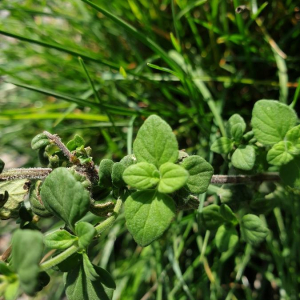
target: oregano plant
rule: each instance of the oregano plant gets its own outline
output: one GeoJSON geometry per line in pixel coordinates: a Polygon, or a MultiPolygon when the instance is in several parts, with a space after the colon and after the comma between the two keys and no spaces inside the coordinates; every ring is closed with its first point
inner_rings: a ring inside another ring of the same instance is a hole
{"type": "Polygon", "coordinates": [[[125,156],[118,163],[104,158],[97,167],[91,156],[91,148],[86,146],[83,138],[77,135],[65,145],[59,137],[46,131],[33,138],[31,148],[38,151],[43,168],[5,169],[4,162],[0,159],[0,219],[16,218],[20,228],[14,232],[11,245],[1,257],[0,268],[1,282],[5,287],[2,293],[5,299],[16,299],[21,292],[33,296],[45,287],[51,281],[47,271],[54,268],[63,272],[66,295],[69,300],[86,299],[112,299],[116,285],[112,276],[104,269],[94,264],[88,250],[95,245],[101,234],[112,226],[123,209],[127,228],[138,245],[145,247],[164,236],[179,211],[195,209],[200,212],[200,225],[215,234],[214,242],[219,252],[228,252],[242,242],[255,246],[264,241],[269,231],[260,215],[268,208],[272,199],[277,199],[279,193],[300,193],[300,129],[295,111],[286,105],[273,100],[260,100],[254,106],[251,123],[248,127],[242,116],[235,114],[228,119],[225,135],[215,140],[211,146],[212,151],[223,156],[228,162],[229,175],[213,175],[214,170],[211,164],[199,155],[191,155],[179,149],[177,139],[170,126],[156,114],[148,117],[138,131],[133,147],[133,154],[125,156]],[[39,220],[54,217],[64,225],[60,229],[44,233],[39,226],[39,220]],[[220,201],[204,206],[203,197],[211,184],[216,185],[220,201]],[[268,181],[276,182],[275,189],[264,191],[259,186],[268,181]],[[85,219],[89,214],[95,217],[89,223],[85,219]]]}

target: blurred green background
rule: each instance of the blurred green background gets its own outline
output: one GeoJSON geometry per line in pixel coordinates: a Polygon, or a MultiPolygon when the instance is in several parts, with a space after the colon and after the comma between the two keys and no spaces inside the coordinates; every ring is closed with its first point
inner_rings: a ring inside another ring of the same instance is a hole
{"type": "MultiPolygon", "coordinates": [[[[300,2],[293,0],[258,1],[200,0],[129,0],[93,1],[99,9],[79,0],[56,1],[52,0],[1,0],[0,7],[0,156],[6,163],[6,167],[25,167],[40,166],[37,154],[30,149],[30,140],[43,130],[58,134],[66,141],[79,133],[92,148],[95,163],[106,157],[117,161],[131,151],[130,141],[145,118],[151,114],[158,114],[172,126],[182,148],[190,154],[199,154],[212,163],[216,174],[228,174],[228,163],[219,155],[214,155],[209,151],[210,143],[224,133],[224,122],[234,113],[240,113],[249,124],[254,103],[261,99],[275,99],[287,104],[297,100],[295,93],[298,86],[300,70],[300,2]],[[242,13],[235,13],[239,6],[242,13]]],[[[299,217],[295,216],[289,223],[294,209],[279,206],[267,215],[272,232],[267,242],[256,250],[242,243],[238,249],[221,254],[217,251],[213,241],[214,234],[202,229],[197,212],[180,213],[165,236],[150,247],[138,248],[126,230],[122,216],[112,229],[93,250],[97,254],[94,262],[109,269],[117,281],[116,299],[299,299],[300,278],[296,271],[299,266],[299,217]]],[[[56,272],[51,285],[35,299],[63,299],[62,277],[56,272]]],[[[3,236],[11,231],[15,224],[7,221],[1,223],[3,236]]],[[[205,204],[220,201],[211,188],[205,204]]]]}

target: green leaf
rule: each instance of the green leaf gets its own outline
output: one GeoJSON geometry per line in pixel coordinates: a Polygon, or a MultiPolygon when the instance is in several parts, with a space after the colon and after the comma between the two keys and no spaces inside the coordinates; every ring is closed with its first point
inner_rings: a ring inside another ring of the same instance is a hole
{"type": "Polygon", "coordinates": [[[35,294],[38,283],[38,277],[40,270],[39,264],[41,260],[43,252],[43,236],[40,232],[31,230],[16,230],[13,236],[12,247],[12,264],[13,268],[17,273],[19,277],[20,285],[24,292],[31,296],[35,294]]]}
{"type": "Polygon", "coordinates": [[[112,170],[112,182],[115,187],[120,188],[127,186],[123,179],[123,174],[126,168],[121,162],[116,162],[118,163],[114,163],[112,170]]]}
{"type": "Polygon", "coordinates": [[[85,273],[86,277],[91,281],[96,281],[98,278],[99,277],[94,268],[93,265],[89,259],[89,258],[86,253],[84,253],[82,254],[83,258],[83,266],[85,273]]]}
{"type": "Polygon", "coordinates": [[[121,163],[127,168],[128,167],[136,163],[136,159],[134,155],[127,155],[121,159],[120,162],[121,163]]]}
{"type": "Polygon", "coordinates": [[[10,276],[14,274],[10,267],[10,266],[7,265],[4,261],[0,260],[0,274],[7,276],[10,276]]]}
{"type": "Polygon", "coordinates": [[[224,224],[225,220],[224,219],[220,213],[220,207],[217,205],[213,204],[203,208],[201,215],[204,225],[208,230],[212,230],[216,229],[223,224],[224,224]]]}
{"type": "Polygon", "coordinates": [[[147,190],[143,191],[139,191],[134,193],[125,200],[125,216],[128,229],[137,243],[142,246],[146,246],[158,238],[166,231],[175,215],[175,204],[172,198],[167,195],[158,192],[154,190],[147,190]]]}
{"type": "Polygon", "coordinates": [[[211,146],[210,150],[216,153],[222,154],[226,154],[230,152],[233,148],[234,142],[230,139],[226,137],[222,137],[218,139],[211,145],[211,146]]]}
{"type": "Polygon", "coordinates": [[[45,147],[51,143],[46,135],[47,134],[42,133],[37,135],[32,139],[31,144],[31,148],[34,150],[40,149],[45,147]]]}
{"type": "Polygon", "coordinates": [[[83,147],[84,147],[85,143],[85,140],[80,136],[76,134],[75,137],[66,144],[67,148],[71,151],[76,150],[76,148],[83,147]]]}
{"type": "Polygon", "coordinates": [[[5,219],[14,218],[18,217],[18,214],[20,206],[28,192],[29,186],[29,185],[25,184],[29,181],[26,179],[22,179],[18,180],[6,181],[1,182],[0,180],[0,194],[6,191],[8,194],[8,199],[5,203],[0,209],[0,219],[5,219]]]}
{"type": "Polygon", "coordinates": [[[290,153],[294,155],[300,155],[300,125],[298,125],[289,130],[286,135],[285,140],[291,142],[293,147],[294,148],[290,149],[290,153]]]}
{"type": "Polygon", "coordinates": [[[50,281],[50,276],[45,272],[40,272],[38,276],[38,285],[36,291],[37,289],[37,292],[41,291],[44,287],[48,285],[50,281]]]}
{"type": "Polygon", "coordinates": [[[30,203],[32,212],[37,215],[43,217],[48,217],[52,216],[52,213],[51,213],[46,209],[41,200],[40,193],[40,187],[42,183],[42,181],[41,180],[37,180],[35,183],[31,184],[30,191],[29,201],[30,203]]]}
{"type": "Polygon", "coordinates": [[[111,179],[112,170],[114,163],[112,160],[108,159],[104,159],[100,162],[99,171],[99,186],[102,187],[108,187],[112,185],[112,177],[111,179]]]}
{"type": "Polygon", "coordinates": [[[238,234],[236,230],[233,226],[223,225],[221,225],[218,229],[215,238],[217,247],[220,252],[224,252],[231,248],[234,248],[237,244],[239,239],[238,234]]]}
{"type": "Polygon", "coordinates": [[[134,188],[142,190],[152,188],[156,186],[160,179],[160,174],[158,170],[155,165],[144,162],[142,162],[130,166],[124,171],[123,176],[124,181],[129,185],[134,188]]]}
{"type": "Polygon", "coordinates": [[[231,158],[232,165],[236,168],[243,170],[248,171],[252,169],[255,163],[256,156],[254,147],[250,145],[244,146],[245,145],[240,145],[234,152],[231,158]]]}
{"type": "Polygon", "coordinates": [[[300,189],[300,160],[299,158],[295,158],[287,164],[280,167],[280,177],[282,181],[284,184],[293,188],[300,189]]]}
{"type": "Polygon", "coordinates": [[[200,194],[206,192],[207,189],[210,183],[213,173],[213,168],[206,160],[201,157],[197,155],[193,155],[184,159],[181,165],[183,167],[189,172],[189,176],[188,180],[186,184],[190,192],[196,194],[200,194]]]}
{"type": "Polygon", "coordinates": [[[242,235],[245,241],[253,245],[259,244],[261,242],[265,239],[268,234],[268,230],[264,225],[262,221],[258,216],[251,214],[246,214],[248,215],[244,215],[242,219],[240,224],[241,230],[242,235]]]}
{"type": "Polygon", "coordinates": [[[235,215],[229,206],[225,204],[222,204],[219,211],[221,215],[226,221],[231,223],[235,225],[238,223],[237,219],[235,215]]]}
{"type": "Polygon", "coordinates": [[[179,189],[184,186],[188,179],[189,175],[188,171],[187,171],[182,167],[178,165],[171,163],[166,163],[161,166],[159,170],[161,175],[161,178],[158,185],[158,191],[162,193],[171,193],[179,189]]]}
{"type": "MultiPolygon", "coordinates": [[[[56,265],[55,269],[56,269],[62,272],[68,272],[74,269],[79,266],[82,262],[82,255],[77,252],[76,252],[57,265],[56,265]]],[[[59,253],[54,253],[57,255],[58,255],[62,252],[57,252],[59,253]]]]}
{"type": "Polygon", "coordinates": [[[66,295],[69,300],[100,300],[98,299],[105,300],[109,300],[111,299],[107,294],[104,288],[99,279],[92,282],[87,276],[84,269],[83,264],[81,264],[71,271],[67,273],[65,279],[66,295]]]}
{"type": "Polygon", "coordinates": [[[288,130],[292,128],[296,124],[297,116],[294,110],[288,106],[284,104],[274,100],[259,100],[255,105],[252,114],[252,119],[251,121],[253,129],[254,134],[258,142],[264,145],[272,145],[279,142],[283,140],[288,130]]]}
{"type": "Polygon", "coordinates": [[[72,235],[68,232],[65,230],[59,230],[49,234],[44,237],[44,243],[46,246],[47,247],[51,249],[57,249],[62,250],[68,248],[74,244],[78,239],[76,236],[72,235]]]}
{"type": "Polygon", "coordinates": [[[218,194],[222,203],[228,203],[232,202],[237,203],[247,201],[251,201],[253,198],[253,188],[250,188],[249,185],[243,184],[225,184],[218,190],[218,194]]]}
{"type": "Polygon", "coordinates": [[[99,277],[99,281],[104,285],[104,287],[112,290],[116,289],[116,285],[114,280],[109,272],[102,268],[98,266],[93,265],[94,268],[97,273],[98,277],[99,277]]]}
{"type": "Polygon", "coordinates": [[[85,189],[81,183],[77,181],[72,173],[68,169],[64,168],[57,168],[48,175],[42,186],[41,191],[41,197],[44,204],[47,210],[51,212],[55,215],[60,218],[65,222],[72,228],[76,222],[82,218],[89,210],[90,203],[90,199],[89,192],[85,189]]]}
{"type": "Polygon", "coordinates": [[[78,222],[75,226],[75,232],[79,239],[78,242],[79,246],[84,249],[87,248],[97,233],[96,230],[92,224],[85,222],[78,222]]]}
{"type": "Polygon", "coordinates": [[[137,137],[133,145],[133,150],[138,162],[147,162],[153,164],[158,167],[167,162],[171,162],[175,163],[178,158],[178,146],[176,138],[172,131],[171,127],[164,121],[160,117],[153,115],[147,119],[141,127],[138,132],[137,137]]]}
{"type": "Polygon", "coordinates": [[[282,141],[272,146],[272,148],[268,151],[267,156],[267,160],[270,164],[278,166],[284,165],[291,161],[294,158],[292,154],[290,153],[293,147],[291,142],[282,141]]]}
{"type": "Polygon", "coordinates": [[[19,292],[19,288],[20,282],[17,280],[14,281],[9,283],[5,290],[4,297],[5,300],[15,300],[20,298],[18,298],[19,292]]]}
{"type": "Polygon", "coordinates": [[[244,133],[246,128],[246,124],[243,118],[238,114],[233,114],[229,119],[226,127],[228,136],[232,137],[234,140],[238,141],[242,138],[243,134],[244,133]]]}
{"type": "Polygon", "coordinates": [[[243,126],[240,124],[236,124],[232,126],[231,130],[231,134],[232,138],[236,141],[240,141],[243,136],[243,126]]]}

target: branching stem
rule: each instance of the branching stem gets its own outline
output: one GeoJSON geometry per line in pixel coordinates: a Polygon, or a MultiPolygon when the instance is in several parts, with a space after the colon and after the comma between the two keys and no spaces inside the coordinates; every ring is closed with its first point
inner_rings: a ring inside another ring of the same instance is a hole
{"type": "Polygon", "coordinates": [[[70,162],[74,164],[78,164],[80,163],[77,157],[72,154],[68,149],[62,142],[59,136],[55,134],[52,134],[46,131],[42,132],[47,136],[49,140],[53,141],[59,148],[63,153],[69,160],[70,162]]]}
{"type": "MultiPolygon", "coordinates": [[[[47,261],[43,262],[40,266],[41,271],[45,271],[55,266],[60,263],[73,254],[79,251],[80,247],[79,246],[75,244],[70,247],[63,252],[47,261]]],[[[113,224],[116,220],[119,213],[121,209],[122,204],[122,200],[119,198],[117,201],[112,215],[103,222],[96,226],[97,235],[101,234],[103,232],[111,226],[113,225],[113,224]]]]}

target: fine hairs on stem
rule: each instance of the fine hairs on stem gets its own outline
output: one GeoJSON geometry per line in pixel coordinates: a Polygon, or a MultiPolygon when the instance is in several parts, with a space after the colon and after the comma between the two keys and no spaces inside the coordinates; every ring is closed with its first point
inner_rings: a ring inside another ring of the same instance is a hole
{"type": "MultiPolygon", "coordinates": [[[[279,173],[261,173],[263,174],[251,175],[213,175],[211,180],[211,184],[238,184],[254,182],[271,181],[280,181],[279,173]]],[[[0,181],[5,181],[21,179],[43,179],[47,177],[51,173],[52,169],[50,168],[16,168],[12,169],[8,169],[3,171],[0,175],[0,181]]]]}

